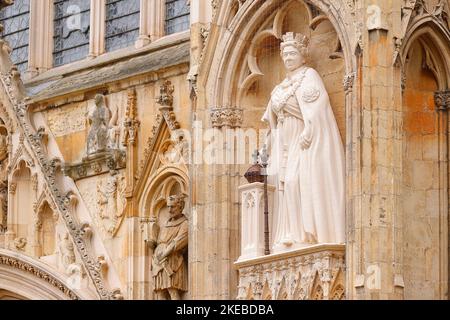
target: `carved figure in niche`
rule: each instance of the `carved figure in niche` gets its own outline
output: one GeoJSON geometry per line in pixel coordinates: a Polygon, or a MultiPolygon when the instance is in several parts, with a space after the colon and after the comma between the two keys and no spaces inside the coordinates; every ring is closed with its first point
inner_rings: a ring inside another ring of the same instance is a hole
{"type": "Polygon", "coordinates": [[[123,184],[121,184],[123,178],[121,178],[117,171],[113,171],[109,176],[105,186],[101,184],[97,185],[97,189],[99,210],[99,215],[102,220],[108,220],[109,224],[107,225],[107,229],[109,233],[114,233],[118,224],[119,219],[122,217],[123,213],[122,208],[119,208],[118,204],[118,200],[120,200],[120,195],[122,191],[123,184]]]}
{"type": "Polygon", "coordinates": [[[66,232],[62,238],[62,240],[60,234],[58,235],[59,245],[59,249],[61,262],[64,269],[64,270],[68,270],[69,266],[75,263],[76,259],[75,256],[74,247],[73,243],[69,237],[69,234],[66,232]]]}
{"type": "Polygon", "coordinates": [[[7,181],[1,181],[0,179],[0,232],[5,232],[7,227],[7,202],[8,198],[7,185],[7,181]]]}
{"type": "Polygon", "coordinates": [[[8,155],[8,138],[6,135],[2,134],[0,134],[0,161],[2,161],[6,159],[8,155]]]}
{"type": "Polygon", "coordinates": [[[104,95],[98,94],[95,97],[95,107],[88,116],[89,122],[91,126],[88,134],[87,143],[87,156],[92,155],[101,152],[106,151],[108,144],[108,133],[109,125],[111,117],[110,111],[106,105],[106,99],[104,95]]]}
{"type": "Polygon", "coordinates": [[[152,260],[153,289],[158,300],[164,300],[169,296],[171,300],[180,300],[180,294],[187,291],[187,269],[183,256],[188,244],[188,223],[187,218],[182,214],[185,206],[185,195],[174,195],[167,198],[167,205],[169,209],[170,218],[164,226],[159,230],[155,221],[153,221],[149,244],[154,250],[152,260]]]}
{"type": "Polygon", "coordinates": [[[108,148],[111,149],[119,149],[120,141],[120,136],[121,130],[119,125],[118,124],[118,108],[116,108],[112,111],[112,115],[108,126],[108,148]]]}
{"type": "Polygon", "coordinates": [[[270,157],[268,170],[269,182],[274,184],[277,190],[274,203],[273,251],[281,251],[316,243],[343,243],[345,239],[344,214],[345,208],[344,177],[345,173],[344,160],[344,151],[338,128],[323,81],[318,73],[304,64],[310,40],[306,36],[290,32],[283,36],[281,47],[281,56],[287,71],[287,78],[274,89],[262,120],[269,124],[270,130],[267,142],[270,157]]]}

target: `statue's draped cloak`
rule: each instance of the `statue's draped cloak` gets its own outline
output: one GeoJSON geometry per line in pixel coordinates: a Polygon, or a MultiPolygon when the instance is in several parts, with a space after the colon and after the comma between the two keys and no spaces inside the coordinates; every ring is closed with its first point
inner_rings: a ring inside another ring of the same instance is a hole
{"type": "Polygon", "coordinates": [[[345,243],[345,173],[344,150],[339,131],[324,84],[319,74],[313,68],[300,69],[291,80],[287,79],[275,88],[262,121],[268,122],[271,130],[269,145],[270,160],[268,170],[269,182],[274,184],[278,190],[275,194],[272,237],[274,251],[305,244],[310,243],[345,243]],[[312,134],[312,140],[310,148],[303,150],[300,143],[305,125],[310,127],[312,134]],[[290,88],[293,94],[286,98],[290,88]]]}

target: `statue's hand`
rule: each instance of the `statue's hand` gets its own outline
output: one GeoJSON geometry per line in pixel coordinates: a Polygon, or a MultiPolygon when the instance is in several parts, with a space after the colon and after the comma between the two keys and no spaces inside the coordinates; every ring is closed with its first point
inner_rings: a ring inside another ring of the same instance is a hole
{"type": "Polygon", "coordinates": [[[309,149],[311,145],[312,141],[312,131],[310,126],[306,126],[302,133],[300,137],[300,143],[303,150],[309,149]]]}

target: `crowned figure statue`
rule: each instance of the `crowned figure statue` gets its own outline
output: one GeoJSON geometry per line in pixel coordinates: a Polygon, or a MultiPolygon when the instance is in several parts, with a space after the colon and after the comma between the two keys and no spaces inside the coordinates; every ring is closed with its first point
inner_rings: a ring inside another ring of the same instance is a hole
{"type": "Polygon", "coordinates": [[[287,71],[287,76],[273,91],[262,120],[268,123],[270,130],[266,144],[269,151],[269,165],[268,170],[269,182],[276,186],[273,221],[272,250],[277,253],[319,243],[345,243],[345,177],[344,148],[326,89],[318,72],[306,65],[309,43],[307,36],[290,32],[284,35],[281,45],[281,57],[287,71]]]}

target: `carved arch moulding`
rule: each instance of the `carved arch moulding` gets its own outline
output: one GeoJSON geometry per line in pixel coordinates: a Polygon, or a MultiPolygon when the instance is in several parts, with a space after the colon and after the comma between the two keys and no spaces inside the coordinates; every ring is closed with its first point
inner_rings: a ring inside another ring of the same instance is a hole
{"type": "MultiPolygon", "coordinates": [[[[438,83],[439,90],[447,90],[450,84],[450,31],[448,19],[449,10],[447,6],[439,6],[444,1],[440,1],[438,6],[431,10],[422,2],[416,1],[415,5],[411,11],[407,21],[403,21],[404,27],[404,33],[401,40],[398,39],[397,50],[394,56],[394,63],[405,68],[408,61],[408,54],[411,50],[411,46],[418,41],[424,51],[425,56],[424,65],[432,72],[438,83]]],[[[402,83],[406,80],[403,76],[402,83]]]]}
{"type": "Polygon", "coordinates": [[[344,59],[345,69],[346,74],[353,74],[356,66],[356,61],[353,53],[358,43],[355,29],[347,27],[353,23],[344,24],[344,21],[354,21],[354,6],[348,5],[338,6],[327,0],[279,0],[257,1],[240,1],[239,6],[235,6],[235,1],[221,1],[219,9],[220,13],[216,18],[217,25],[227,27],[210,34],[206,44],[205,55],[200,68],[200,82],[206,87],[208,106],[236,106],[240,109],[240,102],[245,92],[259,79],[264,76],[256,56],[262,44],[269,39],[280,41],[283,31],[283,25],[290,6],[294,4],[302,4],[307,12],[310,30],[315,30],[323,21],[329,21],[337,34],[337,40],[332,46],[334,50],[330,54],[331,59],[344,59]]]}

